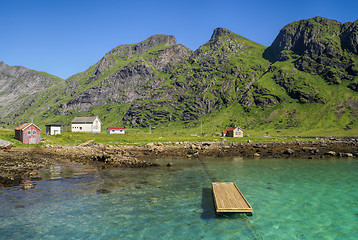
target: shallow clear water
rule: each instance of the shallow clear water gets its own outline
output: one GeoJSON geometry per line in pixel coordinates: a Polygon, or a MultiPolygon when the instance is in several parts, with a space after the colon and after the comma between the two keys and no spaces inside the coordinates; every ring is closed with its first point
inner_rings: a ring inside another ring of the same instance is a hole
{"type": "Polygon", "coordinates": [[[254,209],[253,217],[240,214],[225,215],[221,217],[215,217],[211,190],[211,180],[198,159],[173,161],[175,166],[167,169],[165,160],[160,161],[164,167],[141,169],[116,169],[100,171],[79,176],[36,182],[36,188],[26,191],[19,188],[10,188],[0,189],[0,239],[358,239],[358,159],[307,160],[291,159],[204,159],[211,173],[220,181],[231,181],[236,183],[254,209]],[[111,192],[105,194],[99,193],[100,188],[111,192]]]}

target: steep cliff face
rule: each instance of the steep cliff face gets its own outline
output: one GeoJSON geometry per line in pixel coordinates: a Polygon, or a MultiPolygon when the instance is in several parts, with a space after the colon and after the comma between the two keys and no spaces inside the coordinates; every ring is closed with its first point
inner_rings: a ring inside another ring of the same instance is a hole
{"type": "Polygon", "coordinates": [[[272,50],[273,60],[285,60],[285,54],[284,50],[293,52],[298,55],[303,55],[311,57],[317,57],[318,55],[327,54],[336,55],[334,50],[334,45],[336,45],[340,35],[342,25],[340,22],[319,17],[316,17],[312,19],[302,20],[288,24],[282,29],[270,47],[272,50]]]}
{"type": "MultiPolygon", "coordinates": [[[[57,85],[61,85],[63,82],[63,80],[57,77],[50,75],[46,73],[34,71],[20,66],[10,66],[1,61],[0,64],[0,117],[6,116],[10,112],[16,112],[21,106],[26,105],[30,106],[35,103],[30,99],[34,96],[45,90],[47,90],[57,85]]],[[[16,114],[22,114],[21,112],[16,114]]]]}
{"type": "Polygon", "coordinates": [[[266,57],[273,61],[283,61],[287,60],[291,57],[296,58],[295,67],[299,70],[313,74],[318,74],[323,77],[326,81],[332,84],[340,84],[342,80],[353,80],[358,74],[356,60],[357,55],[358,22],[343,24],[337,21],[320,17],[316,17],[312,19],[303,20],[289,24],[282,29],[270,47],[266,50],[266,57]]]}
{"type": "Polygon", "coordinates": [[[350,23],[352,22],[344,23],[341,29],[341,33],[340,38],[341,36],[341,41],[343,49],[348,49],[346,50],[350,51],[355,54],[358,54],[358,20],[354,21],[356,22],[350,23]]]}

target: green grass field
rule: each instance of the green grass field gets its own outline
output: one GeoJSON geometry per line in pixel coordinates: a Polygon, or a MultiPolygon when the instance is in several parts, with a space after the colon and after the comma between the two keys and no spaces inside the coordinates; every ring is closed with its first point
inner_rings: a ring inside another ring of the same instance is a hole
{"type": "MultiPolygon", "coordinates": [[[[0,138],[14,143],[14,146],[43,146],[47,145],[68,146],[78,145],[92,139],[95,143],[101,143],[107,145],[119,145],[128,144],[132,145],[139,144],[145,144],[151,142],[173,143],[186,141],[191,142],[203,142],[207,141],[214,142],[221,142],[224,137],[212,135],[216,131],[212,132],[206,128],[206,124],[200,124],[196,127],[183,129],[177,126],[165,127],[156,127],[149,130],[149,128],[135,128],[126,130],[127,134],[123,135],[102,133],[80,133],[64,132],[60,135],[52,136],[46,135],[44,130],[41,134],[42,139],[41,143],[32,145],[24,144],[14,139],[14,130],[10,129],[0,129],[0,138]]],[[[291,129],[278,131],[272,129],[268,129],[264,131],[256,130],[244,131],[244,135],[250,135],[242,138],[234,138],[226,137],[225,139],[229,142],[246,142],[249,140],[255,143],[266,142],[271,142],[294,141],[297,139],[304,140],[317,140],[314,138],[307,138],[305,137],[324,136],[337,136],[341,137],[346,136],[358,136],[358,129],[352,129],[345,131],[337,129],[325,130],[314,130],[305,132],[295,131],[291,129]]]]}

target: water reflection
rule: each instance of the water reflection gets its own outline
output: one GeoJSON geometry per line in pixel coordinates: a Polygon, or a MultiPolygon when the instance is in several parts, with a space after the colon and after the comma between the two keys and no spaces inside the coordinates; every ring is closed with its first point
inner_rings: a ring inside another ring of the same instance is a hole
{"type": "Polygon", "coordinates": [[[201,205],[202,209],[201,218],[204,219],[211,219],[216,217],[215,210],[214,201],[213,197],[212,190],[211,188],[203,188],[202,191],[202,198],[201,205]]]}
{"type": "Polygon", "coordinates": [[[38,173],[38,177],[42,180],[52,180],[62,178],[72,177],[75,176],[85,174],[97,172],[100,168],[95,166],[87,165],[58,165],[54,166],[49,166],[51,167],[41,169],[38,173]]]}

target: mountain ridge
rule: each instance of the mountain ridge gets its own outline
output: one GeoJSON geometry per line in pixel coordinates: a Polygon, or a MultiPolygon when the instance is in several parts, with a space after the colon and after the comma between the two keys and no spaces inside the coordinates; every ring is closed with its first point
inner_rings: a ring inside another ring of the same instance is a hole
{"type": "MultiPolygon", "coordinates": [[[[292,22],[284,27],[268,48],[223,28],[216,28],[208,42],[204,44],[194,51],[178,43],[173,35],[154,35],[139,43],[118,46],[107,53],[95,64],[86,70],[63,81],[54,95],[47,95],[54,102],[42,103],[36,108],[25,109],[26,113],[21,116],[23,119],[32,116],[45,123],[57,121],[67,124],[72,116],[93,114],[101,115],[105,124],[143,127],[171,122],[183,122],[185,126],[196,126],[198,121],[204,118],[218,129],[234,124],[249,128],[267,127],[272,128],[307,128],[322,127],[326,122],[330,127],[347,128],[357,127],[358,84],[357,27],[358,21],[343,24],[337,21],[319,17],[292,22]],[[317,126],[311,122],[321,114],[324,117],[317,126]],[[320,108],[330,112],[324,115],[320,108]]],[[[2,123],[17,124],[10,121],[13,111],[8,116],[2,117],[2,123]]],[[[46,95],[41,93],[32,100],[36,103],[46,95]]]]}

